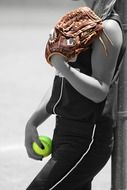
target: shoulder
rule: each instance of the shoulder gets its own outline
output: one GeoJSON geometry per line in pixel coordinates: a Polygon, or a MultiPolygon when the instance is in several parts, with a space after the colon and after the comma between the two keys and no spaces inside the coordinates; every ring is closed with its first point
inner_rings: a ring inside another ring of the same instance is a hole
{"type": "Polygon", "coordinates": [[[102,38],[104,38],[104,33],[107,35],[111,41],[114,47],[119,48],[119,46],[121,46],[123,39],[123,35],[122,30],[119,23],[115,20],[111,19],[106,19],[108,20],[103,21],[104,32],[102,35],[102,38]]]}
{"type": "Polygon", "coordinates": [[[108,57],[113,56],[113,54],[119,54],[119,51],[123,42],[123,33],[119,23],[116,21],[112,19],[108,19],[104,21],[103,22],[103,31],[101,35],[99,40],[99,38],[95,39],[95,41],[93,43],[93,50],[97,51],[96,52],[100,50],[100,48],[101,50],[104,43],[106,50],[108,51],[108,57]],[[101,41],[100,39],[101,39],[103,40],[101,41]],[[103,43],[101,43],[102,41],[103,43]]]}
{"type": "Polygon", "coordinates": [[[111,19],[107,19],[103,21],[104,30],[105,29],[109,31],[117,31],[117,29],[118,29],[122,30],[121,29],[119,22],[115,21],[117,20],[111,19]]]}
{"type": "Polygon", "coordinates": [[[112,78],[115,66],[116,66],[117,60],[120,50],[123,40],[122,31],[120,26],[118,22],[114,20],[108,19],[110,20],[105,20],[103,23],[104,31],[101,35],[101,40],[98,38],[95,39],[92,46],[92,53],[91,58],[92,70],[93,76],[96,78],[100,78],[100,80],[106,82],[104,83],[110,84],[110,82],[112,78]]]}

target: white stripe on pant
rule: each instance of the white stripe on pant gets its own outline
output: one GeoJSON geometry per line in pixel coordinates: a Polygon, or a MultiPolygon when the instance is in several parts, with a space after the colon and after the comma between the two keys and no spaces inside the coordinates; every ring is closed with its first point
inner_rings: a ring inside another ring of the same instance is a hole
{"type": "Polygon", "coordinates": [[[72,172],[79,164],[80,162],[81,164],[81,162],[89,151],[90,151],[90,149],[94,141],[94,136],[96,128],[96,125],[94,125],[92,135],[91,141],[89,145],[87,150],[86,151],[79,160],[72,168],[63,178],[62,176],[62,179],[58,181],[55,185],[54,185],[48,190],[52,190],[59,184],[72,172]]]}

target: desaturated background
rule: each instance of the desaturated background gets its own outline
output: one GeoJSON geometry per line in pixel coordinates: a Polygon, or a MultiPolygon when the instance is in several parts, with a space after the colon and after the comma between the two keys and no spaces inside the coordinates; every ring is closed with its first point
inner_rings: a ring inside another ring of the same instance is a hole
{"type": "MultiPolygon", "coordinates": [[[[83,2],[74,2],[70,0],[66,0],[62,1],[58,0],[15,0],[0,0],[0,172],[0,189],[5,190],[25,190],[26,188],[42,167],[47,162],[50,157],[44,159],[42,162],[33,160],[27,157],[24,145],[24,133],[26,122],[40,103],[43,96],[48,87],[52,84],[54,75],[54,69],[46,63],[44,55],[45,44],[48,38],[48,34],[60,16],[73,8],[83,6],[83,2]]],[[[110,159],[109,161],[102,171],[98,174],[93,183],[93,190],[105,190],[110,189],[110,159]]],[[[46,135],[52,137],[55,123],[55,119],[52,115],[45,123],[38,128],[39,134],[42,135],[46,135]]]]}

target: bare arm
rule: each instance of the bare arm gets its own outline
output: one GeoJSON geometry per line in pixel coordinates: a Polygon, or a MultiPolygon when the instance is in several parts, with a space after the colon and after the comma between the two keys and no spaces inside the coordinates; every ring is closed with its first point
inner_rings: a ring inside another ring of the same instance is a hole
{"type": "Polygon", "coordinates": [[[116,64],[120,49],[122,42],[122,33],[119,25],[116,21],[110,20],[108,20],[104,22],[104,24],[105,32],[111,40],[113,44],[111,44],[105,37],[102,33],[102,37],[104,41],[107,48],[108,53],[107,57],[102,44],[99,40],[100,39],[96,39],[93,45],[92,55],[91,59],[92,67],[92,76],[89,76],[85,74],[81,73],[75,69],[71,67],[71,70],[68,65],[61,56],[56,55],[52,57],[52,65],[63,74],[63,75],[78,92],[95,102],[100,102],[105,99],[106,96],[108,92],[110,84],[116,64]]]}
{"type": "Polygon", "coordinates": [[[29,157],[37,160],[42,160],[42,157],[35,154],[35,153],[32,148],[32,143],[35,142],[41,147],[41,144],[38,138],[39,134],[38,135],[37,127],[45,121],[50,115],[46,110],[46,106],[49,100],[51,93],[52,88],[50,88],[46,93],[41,102],[41,103],[37,109],[32,115],[28,121],[25,128],[25,144],[26,150],[28,154],[29,157]]]}
{"type": "Polygon", "coordinates": [[[29,122],[30,122],[36,127],[37,127],[45,121],[50,115],[47,111],[46,108],[46,106],[50,98],[51,94],[51,92],[52,88],[49,88],[42,99],[41,103],[40,104],[36,110],[32,115],[28,121],[29,122]]]}

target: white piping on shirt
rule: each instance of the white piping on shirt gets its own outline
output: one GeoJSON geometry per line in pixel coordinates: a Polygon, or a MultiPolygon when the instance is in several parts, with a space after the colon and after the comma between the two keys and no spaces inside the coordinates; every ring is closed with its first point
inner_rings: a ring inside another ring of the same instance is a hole
{"type": "Polygon", "coordinates": [[[60,101],[62,97],[63,91],[63,79],[65,78],[61,77],[61,81],[62,79],[61,84],[60,95],[58,99],[53,108],[53,113],[56,114],[55,111],[56,106],[57,106],[60,101]]]}
{"type": "Polygon", "coordinates": [[[50,190],[54,189],[57,185],[61,183],[73,170],[77,167],[84,158],[88,152],[89,152],[92,145],[94,141],[94,136],[96,128],[96,125],[94,125],[92,135],[91,141],[89,145],[87,150],[86,151],[81,157],[79,160],[72,168],[64,177],[63,176],[61,180],[60,180],[54,185],[48,190],[50,190]]]}

